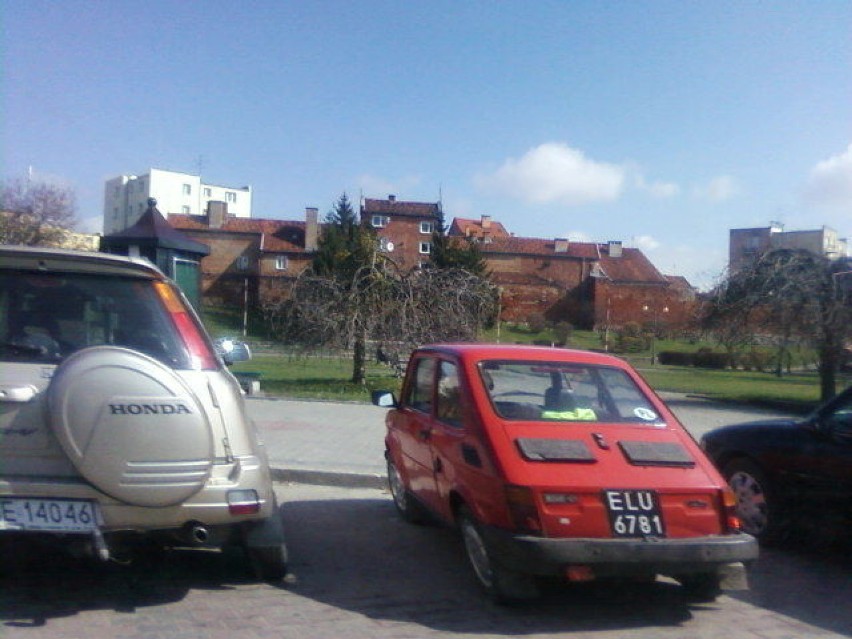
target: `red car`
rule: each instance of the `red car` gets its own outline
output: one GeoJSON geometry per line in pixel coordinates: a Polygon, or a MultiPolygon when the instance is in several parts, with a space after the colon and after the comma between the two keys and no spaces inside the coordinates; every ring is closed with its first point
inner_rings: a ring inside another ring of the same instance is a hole
{"type": "Polygon", "coordinates": [[[653,580],[659,573],[678,580],[693,600],[713,600],[722,588],[744,588],[745,562],[757,558],[757,542],[739,529],[734,498],[726,483],[671,412],[628,363],[608,355],[554,348],[464,344],[427,346],[416,350],[410,358],[399,401],[389,392],[374,392],[373,403],[392,408],[387,415],[386,453],[389,483],[396,508],[405,519],[416,522],[430,516],[459,527],[471,565],[483,589],[497,602],[535,597],[539,576],[561,577],[573,581],[618,578],[653,580]]]}

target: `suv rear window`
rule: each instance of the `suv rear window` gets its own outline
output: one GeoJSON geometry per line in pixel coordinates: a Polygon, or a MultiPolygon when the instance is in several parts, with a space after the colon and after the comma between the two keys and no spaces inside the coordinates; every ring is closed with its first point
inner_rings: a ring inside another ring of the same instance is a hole
{"type": "Polygon", "coordinates": [[[4,270],[0,272],[0,335],[2,339],[0,362],[56,363],[79,349],[100,345],[124,346],[147,354],[176,369],[191,369],[191,361],[183,342],[154,288],[152,280],[112,275],[48,273],[4,270]]]}
{"type": "Polygon", "coordinates": [[[627,373],[617,368],[560,362],[492,361],[479,362],[480,374],[495,411],[505,419],[564,422],[571,421],[644,423],[659,423],[661,419],[646,396],[627,373]]]}

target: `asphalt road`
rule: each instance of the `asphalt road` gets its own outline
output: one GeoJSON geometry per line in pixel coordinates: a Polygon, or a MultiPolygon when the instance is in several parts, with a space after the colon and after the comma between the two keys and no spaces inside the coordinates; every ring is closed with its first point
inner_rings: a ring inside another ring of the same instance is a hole
{"type": "MultiPolygon", "coordinates": [[[[457,535],[452,529],[406,524],[400,520],[385,489],[281,482],[276,486],[291,555],[292,576],[285,585],[258,583],[240,552],[171,551],[132,566],[106,565],[25,543],[4,541],[0,548],[0,637],[38,639],[121,637],[131,639],[235,638],[319,638],[506,637],[602,639],[710,638],[741,639],[833,639],[852,635],[852,549],[848,545],[827,547],[805,539],[780,549],[765,550],[748,572],[752,590],[725,594],[713,604],[693,605],[684,600],[676,583],[663,580],[651,585],[591,585],[553,586],[541,600],[513,608],[494,607],[480,592],[468,567],[457,535]]],[[[314,479],[363,477],[382,470],[383,411],[370,406],[256,399],[248,403],[280,471],[299,464],[314,479]]],[[[767,411],[735,410],[684,397],[666,398],[694,436],[717,425],[767,416],[767,411]]]]}
{"type": "Polygon", "coordinates": [[[511,608],[496,607],[481,595],[466,563],[459,539],[451,529],[406,524],[397,517],[388,494],[379,490],[281,483],[277,488],[292,557],[292,578],[283,587],[256,582],[239,552],[173,551],[159,561],[132,567],[108,566],[73,559],[44,549],[4,546],[0,567],[0,637],[14,639],[123,637],[129,639],[244,638],[346,638],[395,639],[421,637],[506,637],[600,639],[716,638],[735,639],[833,639],[852,636],[852,555],[849,548],[808,550],[795,547],[765,552],[750,572],[751,591],[723,595],[713,604],[691,605],[681,597],[678,585],[664,580],[651,585],[577,585],[550,588],[541,600],[511,608]]]}

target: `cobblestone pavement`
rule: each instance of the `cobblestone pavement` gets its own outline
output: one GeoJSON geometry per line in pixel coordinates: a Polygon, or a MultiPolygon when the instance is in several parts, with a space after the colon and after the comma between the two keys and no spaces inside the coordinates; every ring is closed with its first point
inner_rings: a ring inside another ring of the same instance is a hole
{"type": "Polygon", "coordinates": [[[0,561],[0,637],[10,639],[123,637],[128,639],[239,638],[328,638],[501,637],[602,639],[713,638],[738,639],[825,639],[852,636],[852,563],[849,548],[813,551],[791,548],[765,552],[751,571],[752,590],[721,596],[715,604],[691,605],[681,598],[678,585],[661,581],[651,585],[552,587],[540,601],[508,609],[492,605],[479,593],[453,530],[406,524],[399,519],[387,494],[375,489],[283,484],[277,486],[291,551],[293,578],[284,587],[255,582],[239,552],[174,551],[159,560],[132,567],[107,566],[24,545],[3,543],[0,561]]]}

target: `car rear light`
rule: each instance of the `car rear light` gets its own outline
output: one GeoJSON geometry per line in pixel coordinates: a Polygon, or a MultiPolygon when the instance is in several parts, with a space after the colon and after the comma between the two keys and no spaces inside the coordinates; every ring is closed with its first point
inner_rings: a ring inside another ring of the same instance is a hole
{"type": "Polygon", "coordinates": [[[174,288],[166,282],[159,281],[154,283],[154,287],[159,297],[175,325],[190,355],[193,369],[209,370],[217,368],[217,358],[204,337],[199,327],[174,288]]]}
{"type": "Polygon", "coordinates": [[[530,488],[521,486],[507,485],[505,488],[505,492],[508,510],[513,524],[516,530],[537,534],[541,533],[542,527],[537,508],[534,495],[530,488]]]}
{"type": "Polygon", "coordinates": [[[722,491],[721,500],[723,508],[724,525],[727,532],[739,532],[741,529],[741,523],[736,510],[737,505],[736,498],[732,490],[726,487],[722,491]]]}
{"type": "Polygon", "coordinates": [[[576,582],[586,582],[595,580],[595,575],[591,566],[587,565],[568,565],[565,569],[565,574],[569,581],[576,582]]]}
{"type": "Polygon", "coordinates": [[[260,502],[256,491],[252,489],[247,490],[232,490],[227,493],[228,508],[231,515],[245,515],[258,513],[260,510],[260,502]]]}

